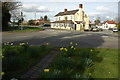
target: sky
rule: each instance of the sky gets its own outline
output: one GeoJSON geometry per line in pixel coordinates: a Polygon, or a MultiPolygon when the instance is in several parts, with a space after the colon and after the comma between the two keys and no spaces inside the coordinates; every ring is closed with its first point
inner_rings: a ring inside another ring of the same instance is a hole
{"type": "Polygon", "coordinates": [[[36,14],[36,19],[39,19],[41,15],[42,17],[46,15],[51,19],[49,20],[54,21],[54,15],[55,15],[60,12],[63,12],[65,8],[69,10],[67,11],[71,10],[74,10],[79,8],[79,4],[83,4],[83,9],[85,12],[89,17],[91,22],[93,22],[96,18],[100,17],[101,21],[110,20],[115,20],[117,18],[118,14],[118,0],[99,0],[101,1],[93,0],[46,0],[48,1],[44,0],[28,0],[30,1],[25,0],[21,0],[21,1],[23,5],[21,9],[22,10],[24,15],[25,15],[25,20],[34,19],[35,19],[35,12],[36,14]]]}

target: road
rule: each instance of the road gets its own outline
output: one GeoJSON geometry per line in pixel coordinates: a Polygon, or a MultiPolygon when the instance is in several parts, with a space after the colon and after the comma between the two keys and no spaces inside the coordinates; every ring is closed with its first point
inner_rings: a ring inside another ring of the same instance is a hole
{"type": "Polygon", "coordinates": [[[12,42],[16,45],[17,45],[21,42],[27,42],[31,45],[33,46],[37,46],[41,45],[45,43],[49,43],[47,44],[51,46],[61,47],[65,47],[70,45],[69,43],[71,42],[79,44],[75,47],[81,47],[86,48],[87,46],[87,48],[91,47],[100,48],[118,48],[118,40],[119,36],[116,34],[106,30],[106,31],[97,32],[93,32],[87,31],[89,32],[79,31],[71,30],[67,30],[53,29],[47,28],[43,31],[38,31],[26,32],[22,33],[20,32],[16,33],[4,32],[2,34],[2,42],[4,43],[8,42],[12,42]]]}

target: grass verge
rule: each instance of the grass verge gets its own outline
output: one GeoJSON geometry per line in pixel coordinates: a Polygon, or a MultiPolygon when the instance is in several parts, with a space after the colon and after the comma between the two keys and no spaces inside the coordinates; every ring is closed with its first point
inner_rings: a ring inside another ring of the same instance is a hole
{"type": "Polygon", "coordinates": [[[79,48],[71,49],[67,47],[68,48],[64,48],[63,47],[64,51],[61,49],[62,50],[55,58],[47,67],[48,70],[49,68],[49,71],[47,72],[43,71],[40,75],[39,78],[77,78],[75,79],[80,78],[118,78],[118,49],[114,49],[100,48],[79,48]]]}
{"type": "Polygon", "coordinates": [[[8,44],[8,42],[6,45],[2,46],[2,61],[3,67],[2,67],[4,75],[3,74],[3,79],[6,78],[11,78],[15,77],[13,78],[18,78],[29,69],[34,65],[39,62],[43,57],[44,59],[44,56],[51,53],[52,49],[52,48],[46,45],[44,45],[37,47],[33,46],[29,46],[29,45],[24,43],[20,43],[20,46],[12,46],[10,45],[11,43],[8,44]]]}

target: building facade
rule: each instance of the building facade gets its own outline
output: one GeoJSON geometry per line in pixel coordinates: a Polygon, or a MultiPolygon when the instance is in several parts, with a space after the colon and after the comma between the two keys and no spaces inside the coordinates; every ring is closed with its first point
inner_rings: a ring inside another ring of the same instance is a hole
{"type": "Polygon", "coordinates": [[[106,20],[108,21],[104,21],[101,26],[98,26],[98,28],[107,29],[111,28],[115,28],[117,26],[115,22],[113,21],[112,21],[106,20]]]}
{"type": "Polygon", "coordinates": [[[58,28],[62,29],[77,30],[88,30],[89,28],[89,17],[88,17],[86,13],[85,15],[85,12],[83,10],[83,5],[81,4],[79,4],[79,9],[75,10],[67,11],[67,9],[64,9],[64,12],[60,12],[54,16],[54,22],[51,23],[51,28],[58,28]]]}

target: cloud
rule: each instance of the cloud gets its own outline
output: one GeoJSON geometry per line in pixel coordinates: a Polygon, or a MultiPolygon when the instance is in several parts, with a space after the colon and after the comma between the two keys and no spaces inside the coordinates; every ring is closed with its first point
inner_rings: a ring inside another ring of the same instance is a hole
{"type": "Polygon", "coordinates": [[[107,7],[103,6],[98,6],[97,5],[96,10],[100,12],[105,12],[111,10],[107,7]]]}
{"type": "Polygon", "coordinates": [[[48,7],[42,6],[31,4],[24,4],[23,7],[22,11],[23,10],[25,12],[42,12],[40,13],[44,12],[48,12],[52,11],[47,8],[48,7]]]}

